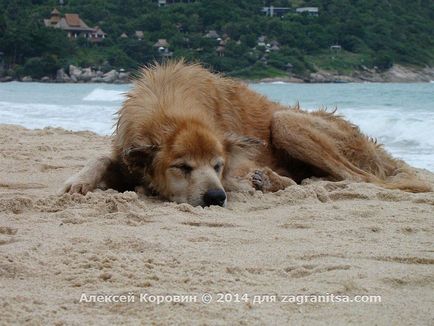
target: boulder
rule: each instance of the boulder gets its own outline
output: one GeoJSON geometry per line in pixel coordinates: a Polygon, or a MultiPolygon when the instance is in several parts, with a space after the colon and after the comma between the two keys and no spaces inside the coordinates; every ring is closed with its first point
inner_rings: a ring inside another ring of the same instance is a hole
{"type": "Polygon", "coordinates": [[[67,82],[71,82],[71,78],[69,77],[67,73],[66,74],[63,68],[61,69],[59,69],[56,74],[56,82],[64,83],[67,82]]]}
{"type": "Polygon", "coordinates": [[[130,74],[131,73],[125,72],[120,72],[118,78],[122,81],[128,81],[130,74]]]}
{"type": "Polygon", "coordinates": [[[112,83],[119,78],[119,74],[116,70],[112,70],[103,75],[103,81],[107,83],[112,83]]]}
{"type": "Polygon", "coordinates": [[[23,82],[32,82],[33,80],[31,76],[25,76],[20,80],[23,82]]]}
{"type": "Polygon", "coordinates": [[[103,79],[100,77],[95,77],[91,78],[90,82],[95,83],[99,83],[103,82],[103,79]]]}
{"type": "Polygon", "coordinates": [[[86,82],[90,81],[92,78],[96,76],[94,72],[90,69],[92,68],[85,68],[82,70],[82,74],[77,78],[80,80],[86,82]]]}
{"type": "Polygon", "coordinates": [[[71,77],[71,79],[74,75],[75,76],[77,80],[78,80],[82,73],[81,69],[73,65],[70,65],[69,68],[69,74],[71,77]]]}
{"type": "Polygon", "coordinates": [[[50,77],[46,76],[45,76],[41,78],[41,82],[50,82],[51,81],[50,77]]]}
{"type": "Polygon", "coordinates": [[[0,80],[0,82],[10,82],[14,80],[11,76],[4,76],[6,77],[1,77],[0,80]]]}

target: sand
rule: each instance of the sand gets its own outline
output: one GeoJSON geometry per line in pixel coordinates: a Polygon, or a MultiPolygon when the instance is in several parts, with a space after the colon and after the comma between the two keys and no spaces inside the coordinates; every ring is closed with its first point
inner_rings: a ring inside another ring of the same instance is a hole
{"type": "MultiPolygon", "coordinates": [[[[67,325],[100,324],[302,324],[433,325],[434,273],[433,221],[434,213],[434,193],[414,194],[383,189],[371,184],[307,180],[303,185],[292,186],[275,194],[229,194],[228,208],[203,208],[165,202],[131,192],[97,191],[84,196],[55,194],[64,180],[83,166],[88,158],[109,152],[110,139],[90,132],[74,132],[53,128],[30,130],[18,126],[0,125],[0,324],[67,325]],[[289,295],[327,295],[381,295],[381,303],[291,303],[289,295]],[[218,293],[247,294],[242,301],[227,297],[232,302],[217,302],[218,293]],[[150,302],[158,295],[185,295],[185,302],[167,302],[179,300],[171,296],[162,303],[150,302]],[[134,292],[134,302],[109,302],[118,297],[134,292]],[[213,300],[209,305],[199,302],[204,293],[212,294],[213,300]],[[85,302],[94,300],[96,294],[104,296],[106,302],[85,302]]],[[[421,176],[434,184],[434,175],[426,171],[417,171],[421,176]]]]}

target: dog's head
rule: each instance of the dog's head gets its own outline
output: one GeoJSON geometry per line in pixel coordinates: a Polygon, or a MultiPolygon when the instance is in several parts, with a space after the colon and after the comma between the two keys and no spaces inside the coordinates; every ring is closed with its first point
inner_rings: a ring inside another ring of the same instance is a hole
{"type": "Polygon", "coordinates": [[[212,205],[225,206],[227,199],[226,193],[221,182],[232,160],[231,155],[239,155],[238,151],[245,145],[246,149],[252,142],[250,138],[231,135],[219,137],[203,125],[189,124],[179,127],[159,144],[149,144],[130,149],[125,155],[125,161],[130,165],[143,169],[146,182],[163,198],[180,203],[188,203],[194,206],[208,206],[212,205]]]}

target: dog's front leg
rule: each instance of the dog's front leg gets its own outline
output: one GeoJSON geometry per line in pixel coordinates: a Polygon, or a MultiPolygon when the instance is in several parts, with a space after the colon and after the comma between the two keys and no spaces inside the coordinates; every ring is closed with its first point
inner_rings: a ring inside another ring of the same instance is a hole
{"type": "Polygon", "coordinates": [[[66,193],[71,193],[69,194],[77,193],[85,195],[88,192],[96,189],[101,182],[108,168],[112,164],[112,159],[107,156],[102,156],[88,162],[81,171],[70,177],[64,184],[60,192],[61,194],[66,193]]]}
{"type": "Polygon", "coordinates": [[[227,191],[246,192],[254,192],[255,190],[259,190],[263,192],[275,192],[279,190],[282,190],[289,186],[297,184],[296,182],[289,178],[282,176],[278,174],[268,167],[258,168],[251,169],[246,173],[244,172],[240,177],[233,176],[230,178],[226,178],[223,183],[224,187],[227,191]]]}
{"type": "Polygon", "coordinates": [[[287,177],[282,176],[278,174],[271,169],[267,167],[264,168],[256,169],[250,172],[248,176],[254,188],[263,192],[275,192],[279,190],[282,190],[297,183],[291,179],[287,177]]]}

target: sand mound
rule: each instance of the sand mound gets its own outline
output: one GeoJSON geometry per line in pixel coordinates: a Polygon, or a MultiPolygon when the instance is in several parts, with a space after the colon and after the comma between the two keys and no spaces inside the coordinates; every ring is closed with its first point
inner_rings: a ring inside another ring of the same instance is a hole
{"type": "MultiPolygon", "coordinates": [[[[162,202],[156,198],[147,198],[133,192],[99,191],[85,195],[55,195],[65,179],[83,166],[87,159],[109,151],[110,139],[88,132],[71,132],[59,129],[28,130],[18,126],[0,125],[0,321],[5,324],[105,324],[188,323],[192,320],[198,324],[268,324],[272,322],[298,324],[402,324],[427,325],[432,323],[432,295],[434,288],[433,220],[434,212],[434,193],[414,194],[383,189],[371,184],[309,180],[273,194],[254,194],[230,193],[228,209],[216,207],[204,208],[162,202]],[[381,295],[381,303],[298,303],[283,302],[282,297],[292,295],[327,295],[381,295]],[[153,295],[197,295],[197,302],[149,302],[153,295]],[[83,295],[88,299],[95,295],[111,296],[109,302],[83,302],[83,295]],[[254,302],[254,295],[276,296],[276,301],[264,299],[262,303],[254,302]],[[130,303],[112,301],[122,295],[132,297],[136,299],[130,303]],[[200,301],[204,293],[212,294],[212,302],[206,305],[200,301]],[[218,302],[219,293],[230,293],[229,302],[218,302]],[[246,295],[243,300],[235,300],[235,294],[246,295]]],[[[426,171],[418,172],[434,184],[434,175],[426,171]]]]}

